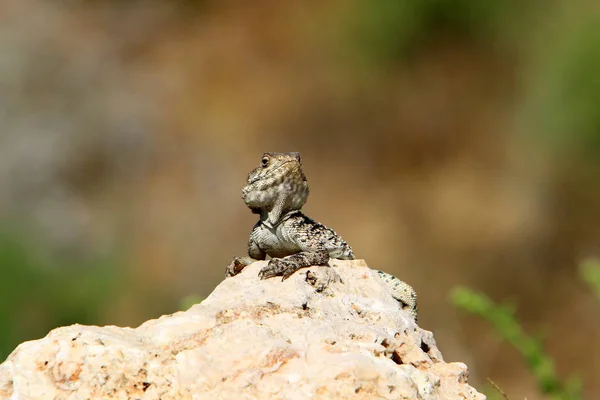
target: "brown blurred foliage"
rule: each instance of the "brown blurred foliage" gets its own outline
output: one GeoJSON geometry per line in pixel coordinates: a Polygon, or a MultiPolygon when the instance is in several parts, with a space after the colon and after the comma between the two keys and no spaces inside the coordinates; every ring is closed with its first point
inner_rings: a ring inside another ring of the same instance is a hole
{"type": "Polygon", "coordinates": [[[395,274],[413,285],[419,294],[421,326],[434,332],[446,359],[465,361],[471,368],[473,385],[483,385],[489,375],[513,398],[537,399],[535,385],[514,350],[499,341],[485,323],[456,312],[447,301],[449,289],[460,283],[485,292],[494,299],[514,301],[526,329],[545,328],[548,352],[554,356],[560,373],[580,371],[589,399],[600,395],[600,349],[600,306],[577,277],[577,261],[600,251],[600,122],[586,119],[599,113],[588,105],[600,98],[599,75],[589,68],[578,72],[576,44],[599,33],[583,29],[598,20],[598,5],[584,1],[470,3],[466,1],[257,1],[78,1],[10,0],[0,5],[0,103],[4,121],[0,141],[0,216],[7,226],[27,226],[32,237],[40,238],[61,257],[76,260],[101,254],[119,253],[127,284],[104,300],[96,323],[133,325],[166,312],[175,312],[179,299],[191,294],[206,296],[223,278],[224,267],[234,255],[244,255],[247,236],[255,220],[240,199],[240,188],[264,151],[300,151],[312,191],[305,212],[339,232],[371,266],[395,274]],[[569,76],[592,76],[591,80],[569,82],[569,76]]]}

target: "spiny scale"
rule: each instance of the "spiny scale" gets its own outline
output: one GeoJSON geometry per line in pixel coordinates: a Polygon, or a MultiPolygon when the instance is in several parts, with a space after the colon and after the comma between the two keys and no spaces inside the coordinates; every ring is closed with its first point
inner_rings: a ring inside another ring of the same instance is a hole
{"type": "Polygon", "coordinates": [[[408,312],[417,323],[418,317],[417,296],[415,291],[411,286],[392,275],[377,269],[376,271],[390,290],[393,297],[401,304],[402,308],[408,312]]]}

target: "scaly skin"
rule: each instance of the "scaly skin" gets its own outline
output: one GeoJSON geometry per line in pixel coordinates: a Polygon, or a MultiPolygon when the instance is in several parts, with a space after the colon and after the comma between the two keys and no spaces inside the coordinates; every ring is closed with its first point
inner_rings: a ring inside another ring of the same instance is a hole
{"type": "MultiPolygon", "coordinates": [[[[236,257],[226,269],[226,277],[237,275],[244,267],[257,260],[265,260],[267,255],[271,257],[270,261],[259,273],[261,280],[281,275],[284,281],[299,269],[315,265],[328,265],[329,258],[346,259],[354,259],[353,251],[345,241],[331,229],[309,218],[300,211],[307,199],[309,192],[307,181],[302,169],[301,159],[299,153],[264,153],[259,166],[248,174],[247,184],[242,191],[242,198],[251,211],[261,216],[253,228],[248,245],[248,257],[236,257]]],[[[417,298],[415,292],[411,286],[391,275],[381,271],[377,271],[387,288],[391,291],[392,295],[413,318],[417,321],[417,298]]]]}
{"type": "Polygon", "coordinates": [[[247,206],[254,212],[261,215],[261,220],[266,226],[273,228],[281,221],[284,214],[294,210],[300,210],[306,201],[309,193],[308,184],[301,167],[301,161],[299,153],[265,153],[259,166],[249,173],[246,186],[242,189],[242,197],[247,206]]]}

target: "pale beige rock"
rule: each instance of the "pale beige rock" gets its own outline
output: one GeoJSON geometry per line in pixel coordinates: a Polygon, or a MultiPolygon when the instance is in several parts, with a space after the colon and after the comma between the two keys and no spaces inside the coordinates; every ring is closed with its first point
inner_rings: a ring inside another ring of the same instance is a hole
{"type": "Polygon", "coordinates": [[[332,260],[332,268],[317,267],[301,270],[284,282],[279,279],[259,280],[257,274],[265,263],[258,262],[249,266],[238,276],[223,281],[206,300],[186,311],[146,322],[136,329],[77,325],[55,329],[42,339],[21,344],[0,367],[0,399],[78,399],[101,398],[130,399],[459,399],[486,399],[467,384],[468,368],[462,363],[445,363],[430,332],[420,330],[406,314],[399,310],[398,303],[389,295],[376,274],[360,260],[344,261],[332,260]]]}

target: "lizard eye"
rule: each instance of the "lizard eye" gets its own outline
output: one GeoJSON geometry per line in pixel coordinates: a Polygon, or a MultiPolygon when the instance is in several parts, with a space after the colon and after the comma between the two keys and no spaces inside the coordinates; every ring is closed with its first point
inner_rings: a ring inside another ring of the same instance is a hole
{"type": "Polygon", "coordinates": [[[264,157],[263,159],[262,157],[261,164],[263,167],[267,167],[269,162],[269,158],[268,157],[264,157]]]}

